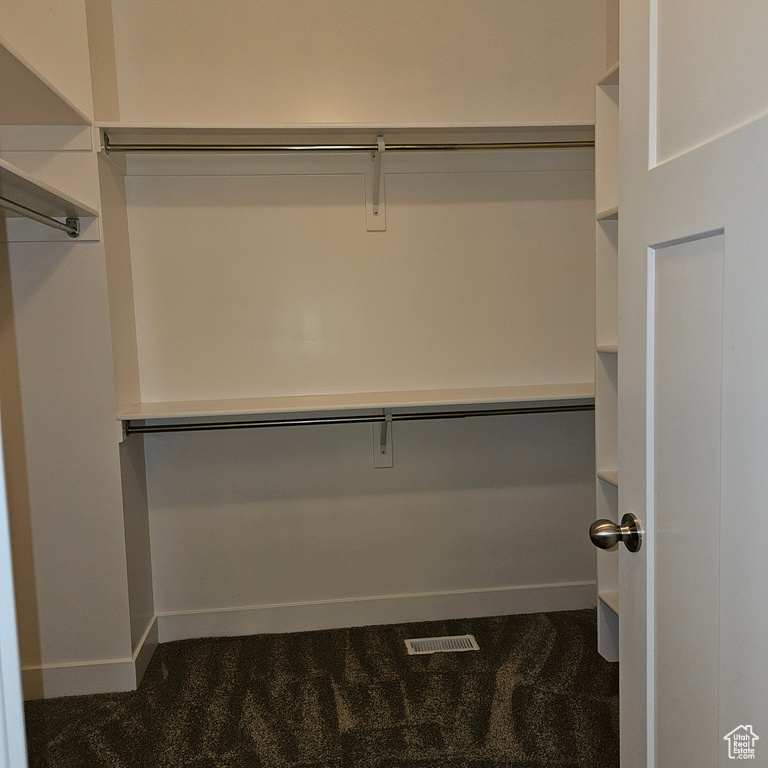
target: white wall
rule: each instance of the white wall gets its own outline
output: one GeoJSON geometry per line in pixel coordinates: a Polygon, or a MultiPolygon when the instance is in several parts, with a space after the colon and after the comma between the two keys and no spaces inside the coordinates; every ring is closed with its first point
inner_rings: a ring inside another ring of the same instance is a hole
{"type": "Polygon", "coordinates": [[[294,158],[146,158],[130,163],[126,184],[142,402],[252,397],[276,395],[410,390],[581,382],[593,379],[594,270],[593,171],[591,151],[564,150],[386,158],[385,179],[387,230],[366,232],[364,167],[371,165],[369,157],[323,159],[322,163],[294,158]]]}
{"type": "Polygon", "coordinates": [[[394,424],[394,468],[373,469],[373,432],[370,424],[146,436],[154,582],[161,640],[192,636],[290,630],[456,616],[581,607],[594,604],[595,557],[585,532],[593,516],[593,413],[528,415],[431,422],[401,422],[394,424]],[[541,589],[516,589],[546,584],[541,589]]]}
{"type": "Polygon", "coordinates": [[[202,0],[112,0],[121,119],[127,123],[286,124],[297,122],[532,124],[593,122],[592,86],[605,68],[605,0],[451,0],[385,0],[364,3],[354,0],[239,0],[216,4],[202,0]]]}

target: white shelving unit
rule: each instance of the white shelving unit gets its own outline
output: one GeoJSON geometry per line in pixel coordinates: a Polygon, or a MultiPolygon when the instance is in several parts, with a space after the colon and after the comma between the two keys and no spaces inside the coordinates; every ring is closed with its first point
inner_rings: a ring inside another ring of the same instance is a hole
{"type": "MultiPolygon", "coordinates": [[[[6,41],[0,36],[0,126],[90,126],[92,121],[6,41]]],[[[0,159],[0,198],[65,225],[68,218],[77,218],[80,231],[78,238],[82,240],[97,240],[99,236],[97,220],[98,211],[64,191],[21,169],[4,159],[0,159]]],[[[43,224],[44,218],[33,222],[17,209],[12,210],[0,205],[0,220],[4,221],[2,240],[8,242],[68,240],[67,232],[43,224]]]]}
{"type": "MultiPolygon", "coordinates": [[[[581,607],[591,601],[592,553],[577,544],[591,515],[592,485],[583,460],[592,438],[592,413],[427,422],[403,428],[392,473],[382,473],[380,425],[184,436],[119,439],[115,415],[122,421],[284,420],[280,415],[398,409],[402,415],[593,405],[593,150],[391,152],[382,162],[388,230],[369,227],[374,159],[364,152],[318,156],[140,152],[105,156],[90,122],[91,105],[113,143],[284,144],[432,143],[593,141],[591,85],[602,69],[603,9],[562,0],[520,14],[501,0],[479,17],[469,0],[462,3],[478,30],[417,12],[403,37],[401,21],[384,13],[374,26],[347,14],[287,17],[278,2],[266,24],[260,7],[226,19],[209,4],[195,0],[188,30],[176,26],[166,4],[145,3],[145,13],[128,13],[116,3],[69,3],[16,3],[0,35],[0,109],[4,162],[0,181],[24,201],[57,218],[78,213],[104,235],[98,247],[78,240],[13,249],[16,310],[19,407],[10,398],[12,450],[29,465],[12,477],[20,518],[36,532],[13,553],[23,565],[44,564],[48,578],[21,582],[25,676],[33,695],[59,696],[133,688],[159,639],[218,633],[276,631],[315,626],[412,618],[581,607]],[[462,49],[483,51],[446,69],[442,31],[462,49]],[[562,536],[544,539],[535,533],[542,509],[562,536]],[[318,39],[338,42],[322,54],[322,78],[312,52],[318,39]],[[392,41],[399,53],[381,67],[380,41],[392,41]],[[241,31],[263,28],[268,52],[241,31]],[[280,613],[271,628],[257,622],[280,613]]],[[[8,215],[6,228],[32,227],[35,241],[53,239],[44,226],[8,215]]]]}
{"type": "MultiPolygon", "coordinates": [[[[596,135],[595,162],[596,184],[596,370],[595,379],[596,473],[598,480],[596,490],[596,519],[605,518],[618,522],[618,497],[619,475],[618,450],[618,375],[619,353],[618,324],[618,229],[619,225],[618,162],[619,69],[618,62],[598,82],[596,88],[596,135]]],[[[619,604],[618,595],[618,552],[597,550],[598,625],[598,650],[609,661],[618,661],[619,604]]]]}
{"type": "Polygon", "coordinates": [[[82,112],[63,94],[4,40],[0,36],[0,125],[91,125],[90,119],[82,112]]]}

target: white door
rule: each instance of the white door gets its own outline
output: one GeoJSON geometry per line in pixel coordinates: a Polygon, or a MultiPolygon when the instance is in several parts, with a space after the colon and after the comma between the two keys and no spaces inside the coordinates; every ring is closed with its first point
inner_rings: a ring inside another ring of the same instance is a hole
{"type": "Polygon", "coordinates": [[[23,706],[16,622],[9,526],[2,444],[0,440],[0,768],[24,768],[27,764],[23,706]]]}
{"type": "Polygon", "coordinates": [[[621,512],[635,512],[647,533],[638,554],[620,549],[621,768],[705,768],[737,764],[768,765],[768,7],[767,0],[621,0],[619,365],[621,512]]]}

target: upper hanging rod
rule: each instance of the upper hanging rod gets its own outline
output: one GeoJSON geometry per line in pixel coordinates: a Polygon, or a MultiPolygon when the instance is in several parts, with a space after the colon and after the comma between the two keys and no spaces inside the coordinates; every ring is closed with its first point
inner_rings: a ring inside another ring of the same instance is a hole
{"type": "Polygon", "coordinates": [[[31,219],[50,227],[66,232],[72,238],[76,238],[80,236],[80,222],[78,217],[67,217],[64,223],[46,215],[4,197],[0,196],[0,206],[15,213],[31,219]]]}
{"type": "MultiPolygon", "coordinates": [[[[110,142],[108,134],[104,131],[104,147],[107,154],[114,152],[248,152],[306,152],[365,152],[372,153],[380,151],[379,143],[365,144],[320,144],[316,145],[230,144],[115,144],[110,142]]],[[[447,151],[562,149],[594,148],[594,140],[588,141],[546,141],[471,143],[426,143],[386,144],[386,152],[447,151]]]]}
{"type": "Polygon", "coordinates": [[[149,433],[182,432],[297,426],[405,421],[448,419],[488,416],[552,413],[562,413],[594,410],[594,403],[585,404],[532,406],[518,408],[488,409],[435,412],[418,412],[395,414],[385,412],[381,414],[270,420],[251,420],[228,422],[211,422],[177,423],[154,425],[134,425],[130,419],[125,421],[125,435],[149,433]]]}

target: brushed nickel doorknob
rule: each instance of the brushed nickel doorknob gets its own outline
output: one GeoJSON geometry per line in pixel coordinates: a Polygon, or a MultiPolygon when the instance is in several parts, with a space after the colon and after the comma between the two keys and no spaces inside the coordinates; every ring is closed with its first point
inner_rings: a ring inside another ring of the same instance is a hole
{"type": "Polygon", "coordinates": [[[622,541],[630,552],[636,552],[641,548],[643,532],[635,515],[627,512],[622,519],[621,526],[609,520],[603,519],[595,521],[590,527],[590,539],[595,546],[606,550],[615,548],[622,541]]]}

